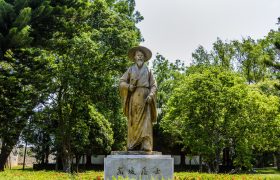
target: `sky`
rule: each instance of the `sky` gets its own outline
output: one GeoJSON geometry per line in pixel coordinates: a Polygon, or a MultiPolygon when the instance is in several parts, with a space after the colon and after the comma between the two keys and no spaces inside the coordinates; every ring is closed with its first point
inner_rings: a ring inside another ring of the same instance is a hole
{"type": "Polygon", "coordinates": [[[280,0],[135,0],[137,9],[145,19],[136,25],[140,30],[145,41],[140,44],[147,47],[153,52],[153,60],[157,52],[162,55],[172,62],[179,58],[187,64],[191,63],[191,53],[200,45],[204,46],[207,50],[211,49],[212,45],[217,39],[217,37],[227,41],[234,40],[239,40],[249,36],[255,39],[263,38],[272,29],[276,30],[278,28],[277,19],[280,15],[280,0]]]}

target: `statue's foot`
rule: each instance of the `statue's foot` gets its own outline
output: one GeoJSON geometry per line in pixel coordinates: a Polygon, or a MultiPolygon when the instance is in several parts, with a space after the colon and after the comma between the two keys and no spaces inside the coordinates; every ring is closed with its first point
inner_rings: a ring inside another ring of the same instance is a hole
{"type": "Polygon", "coordinates": [[[129,147],[131,148],[127,147],[127,151],[132,151],[136,149],[129,147]]]}
{"type": "Polygon", "coordinates": [[[151,142],[149,139],[144,139],[141,146],[141,150],[146,151],[152,151],[152,147],[151,142]]]}
{"type": "Polygon", "coordinates": [[[147,152],[151,152],[153,150],[148,148],[143,148],[142,150],[147,152]]]}

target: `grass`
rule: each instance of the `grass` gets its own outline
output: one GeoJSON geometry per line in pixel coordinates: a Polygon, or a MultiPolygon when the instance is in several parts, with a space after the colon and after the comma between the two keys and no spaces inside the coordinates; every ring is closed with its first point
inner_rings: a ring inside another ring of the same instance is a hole
{"type": "Polygon", "coordinates": [[[198,173],[191,173],[185,172],[181,173],[181,172],[179,173],[175,173],[175,180],[213,180],[211,179],[220,180],[280,180],[280,174],[216,174],[198,173]]]}
{"type": "MultiPolygon", "coordinates": [[[[0,172],[0,180],[68,180],[97,180],[103,180],[103,171],[87,171],[80,173],[72,175],[68,175],[67,173],[52,171],[35,171],[31,168],[27,168],[26,170],[21,170],[21,167],[11,169],[7,169],[3,172],[0,172]]],[[[210,180],[214,179],[221,180],[280,180],[280,172],[273,168],[264,168],[262,169],[257,169],[255,174],[212,174],[202,173],[186,172],[182,172],[174,173],[174,180],[210,180]]]]}
{"type": "Polygon", "coordinates": [[[261,174],[279,174],[280,176],[280,171],[275,168],[270,168],[272,167],[268,168],[265,168],[255,169],[256,171],[256,173],[261,174]]]}
{"type": "Polygon", "coordinates": [[[69,174],[62,172],[44,170],[38,171],[33,170],[31,167],[27,168],[24,170],[20,169],[23,167],[18,167],[11,169],[7,169],[3,172],[0,172],[0,180],[73,180],[94,180],[98,178],[96,177],[100,177],[100,180],[102,176],[103,178],[103,171],[87,171],[82,173],[74,174],[69,174]]]}

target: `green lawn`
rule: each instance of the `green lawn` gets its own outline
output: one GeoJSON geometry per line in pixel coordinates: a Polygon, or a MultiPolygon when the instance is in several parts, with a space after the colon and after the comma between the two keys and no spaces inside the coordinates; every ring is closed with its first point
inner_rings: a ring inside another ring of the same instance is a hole
{"type": "Polygon", "coordinates": [[[175,179],[182,180],[209,180],[213,179],[222,180],[264,180],[262,179],[269,180],[280,180],[280,174],[230,174],[232,175],[226,174],[216,174],[198,173],[191,173],[185,172],[181,173],[175,173],[175,179]]]}
{"type": "Polygon", "coordinates": [[[279,171],[275,168],[262,168],[260,169],[256,169],[256,173],[261,174],[276,174],[280,175],[280,171],[279,171]]]}
{"type": "MultiPolygon", "coordinates": [[[[4,172],[0,172],[0,180],[63,180],[67,179],[88,180],[103,179],[103,171],[88,171],[80,173],[73,175],[69,175],[65,173],[52,171],[35,171],[30,168],[28,168],[24,171],[19,168],[15,168],[11,170],[7,168],[4,172]]],[[[265,169],[260,169],[254,174],[236,174],[232,175],[224,174],[217,174],[197,173],[185,172],[175,173],[175,180],[209,180],[213,179],[222,180],[260,180],[264,179],[269,180],[280,180],[280,172],[275,169],[271,168],[265,169]]]]}

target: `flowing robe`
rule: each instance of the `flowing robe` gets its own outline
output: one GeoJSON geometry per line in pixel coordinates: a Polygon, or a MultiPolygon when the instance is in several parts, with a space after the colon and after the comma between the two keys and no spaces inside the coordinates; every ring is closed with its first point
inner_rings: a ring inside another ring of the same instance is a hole
{"type": "Polygon", "coordinates": [[[127,146],[128,150],[133,150],[136,146],[141,145],[141,150],[152,150],[153,144],[153,139],[152,135],[153,133],[152,128],[152,124],[156,122],[157,115],[156,108],[156,90],[157,88],[155,80],[151,72],[145,64],[140,68],[135,64],[128,69],[120,79],[120,92],[122,99],[123,107],[123,111],[125,115],[128,119],[128,131],[127,146]],[[133,85],[137,87],[134,92],[129,92],[129,85],[133,85]],[[146,99],[149,95],[152,99],[150,103],[147,102],[146,99]]]}

